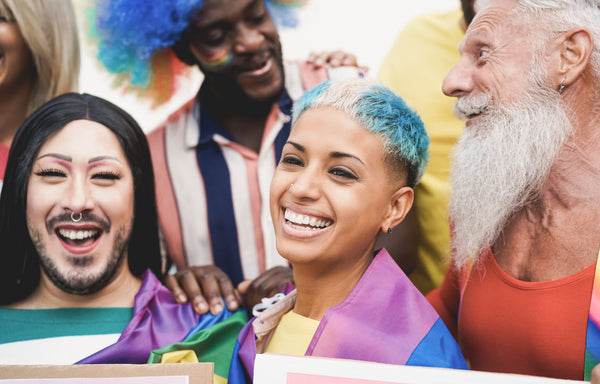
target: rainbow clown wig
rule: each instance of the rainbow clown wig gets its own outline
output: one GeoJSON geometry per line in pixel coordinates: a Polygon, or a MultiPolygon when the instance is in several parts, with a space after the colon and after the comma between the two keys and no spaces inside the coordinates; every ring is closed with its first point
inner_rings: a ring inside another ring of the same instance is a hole
{"type": "Polygon", "coordinates": [[[414,187],[422,176],[428,159],[428,153],[429,139],[421,119],[401,98],[388,88],[369,79],[346,79],[342,80],[324,82],[304,93],[294,105],[293,118],[293,125],[304,112],[310,109],[324,107],[329,107],[343,112],[369,131],[379,136],[383,140],[384,162],[390,166],[391,171],[400,174],[407,172],[406,186],[414,187]]]}
{"type": "MultiPolygon", "coordinates": [[[[203,5],[202,0],[96,0],[96,6],[88,16],[92,26],[90,33],[93,39],[98,39],[97,59],[111,73],[119,75],[118,82],[124,84],[153,99],[155,105],[168,100],[176,90],[176,80],[188,67],[178,59],[170,47],[181,38],[184,31],[203,5]]],[[[296,8],[308,0],[265,0],[266,6],[278,27],[295,27],[298,23],[296,8]]]]}

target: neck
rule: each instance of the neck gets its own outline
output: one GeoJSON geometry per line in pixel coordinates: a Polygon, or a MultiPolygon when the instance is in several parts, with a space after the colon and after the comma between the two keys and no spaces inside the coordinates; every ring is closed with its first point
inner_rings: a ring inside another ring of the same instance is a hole
{"type": "Polygon", "coordinates": [[[11,305],[11,307],[25,309],[71,308],[112,307],[133,307],[135,296],[141,287],[141,281],[130,272],[125,261],[121,269],[109,284],[96,293],[85,295],[81,295],[71,294],[63,291],[54,285],[42,271],[41,275],[40,282],[37,288],[29,297],[22,301],[11,305]]]}
{"type": "Polygon", "coordinates": [[[493,245],[494,255],[502,269],[515,278],[528,281],[547,281],[569,276],[595,263],[600,245],[600,201],[597,197],[600,184],[600,122],[590,117],[595,114],[588,112],[597,109],[587,105],[587,112],[579,115],[573,109],[569,109],[569,116],[579,116],[573,119],[573,133],[563,147],[537,197],[512,217],[504,228],[502,235],[493,245]]]}
{"type": "Polygon", "coordinates": [[[210,81],[205,80],[198,95],[199,100],[207,110],[212,118],[228,132],[234,139],[238,143],[259,153],[266,122],[276,100],[258,101],[253,100],[232,87],[220,86],[213,85],[210,81]]]}
{"type": "Polygon", "coordinates": [[[564,97],[567,113],[571,120],[573,131],[565,143],[551,169],[547,180],[541,188],[541,198],[533,205],[545,210],[552,208],[568,210],[575,209],[582,205],[593,203],[599,201],[595,197],[600,186],[600,118],[598,113],[590,112],[600,110],[600,106],[594,104],[593,90],[588,91],[590,86],[580,89],[575,89],[581,84],[573,84],[570,90],[566,88],[564,97]]]}
{"type": "Polygon", "coordinates": [[[355,261],[346,265],[336,261],[335,265],[311,265],[293,264],[294,280],[297,292],[297,299],[294,307],[294,311],[299,314],[320,321],[329,308],[333,307],[343,302],[354,288],[370,264],[373,258],[373,252],[372,248],[368,253],[364,255],[356,262],[356,258],[347,258],[355,261]]]}
{"type": "Polygon", "coordinates": [[[9,90],[4,90],[0,91],[0,143],[10,147],[13,138],[16,132],[27,116],[27,109],[31,98],[33,85],[29,82],[18,87],[14,87],[9,90]]]}

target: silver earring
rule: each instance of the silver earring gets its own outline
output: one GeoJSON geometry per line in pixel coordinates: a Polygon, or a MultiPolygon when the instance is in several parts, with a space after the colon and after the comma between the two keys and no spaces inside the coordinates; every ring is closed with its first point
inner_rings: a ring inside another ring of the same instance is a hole
{"type": "Polygon", "coordinates": [[[392,228],[391,227],[387,229],[387,233],[390,234],[392,233],[392,228]]]}
{"type": "Polygon", "coordinates": [[[81,221],[82,217],[82,212],[79,212],[78,215],[79,215],[78,218],[75,218],[74,214],[76,213],[74,212],[72,212],[70,217],[73,222],[77,222],[81,221]]]}
{"type": "Polygon", "coordinates": [[[286,191],[288,191],[292,188],[294,184],[293,183],[291,184],[287,187],[286,191]]]}
{"type": "Polygon", "coordinates": [[[560,83],[559,88],[559,93],[563,93],[561,92],[563,91],[565,87],[564,82],[566,78],[563,77],[563,78],[560,83]]]}

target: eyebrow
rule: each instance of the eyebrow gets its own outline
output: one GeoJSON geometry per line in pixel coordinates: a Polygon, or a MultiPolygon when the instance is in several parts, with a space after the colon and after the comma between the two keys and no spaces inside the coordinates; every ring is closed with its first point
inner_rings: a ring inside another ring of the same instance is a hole
{"type": "MultiPolygon", "coordinates": [[[[330,157],[335,158],[350,158],[354,159],[358,161],[362,164],[365,165],[363,161],[358,157],[354,155],[348,153],[336,151],[334,151],[330,153],[330,157]]],[[[293,146],[298,150],[304,153],[306,151],[305,147],[297,143],[291,141],[287,141],[286,144],[289,144],[293,146]]]]}
{"type": "Polygon", "coordinates": [[[119,159],[113,156],[106,155],[103,155],[95,157],[89,159],[88,164],[104,160],[112,160],[116,161],[120,163],[119,159]]]}
{"type": "Polygon", "coordinates": [[[46,157],[54,157],[68,162],[72,162],[72,158],[69,156],[64,155],[56,153],[49,153],[47,154],[46,154],[39,156],[37,160],[39,160],[46,157]]]}
{"type": "MultiPolygon", "coordinates": [[[[71,162],[72,162],[72,158],[69,156],[57,153],[48,153],[38,157],[38,161],[39,160],[46,157],[53,157],[64,161],[71,162]]],[[[100,155],[102,156],[97,156],[92,158],[88,160],[88,164],[104,160],[113,160],[119,162],[120,162],[119,159],[113,156],[105,155],[100,155]]]]}

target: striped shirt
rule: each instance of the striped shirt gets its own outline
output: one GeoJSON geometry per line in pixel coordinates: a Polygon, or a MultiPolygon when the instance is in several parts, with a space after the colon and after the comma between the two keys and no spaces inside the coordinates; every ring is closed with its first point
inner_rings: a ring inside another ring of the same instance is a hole
{"type": "Polygon", "coordinates": [[[14,309],[0,308],[0,323],[2,327],[0,334],[0,364],[72,364],[116,342],[131,319],[133,312],[133,308],[70,308],[48,309],[14,309]]]}
{"type": "Polygon", "coordinates": [[[259,154],[235,142],[229,133],[208,116],[202,105],[191,100],[178,111],[169,117],[168,122],[148,134],[156,180],[157,201],[164,244],[170,259],[179,268],[191,265],[206,265],[213,264],[221,268],[235,284],[247,278],[254,278],[269,268],[287,263],[276,251],[274,234],[269,209],[269,191],[270,183],[282,149],[290,131],[292,103],[308,89],[329,78],[364,76],[364,69],[349,67],[330,68],[324,67],[316,69],[310,64],[302,62],[285,62],[285,90],[278,102],[274,104],[268,117],[259,154]]]}

